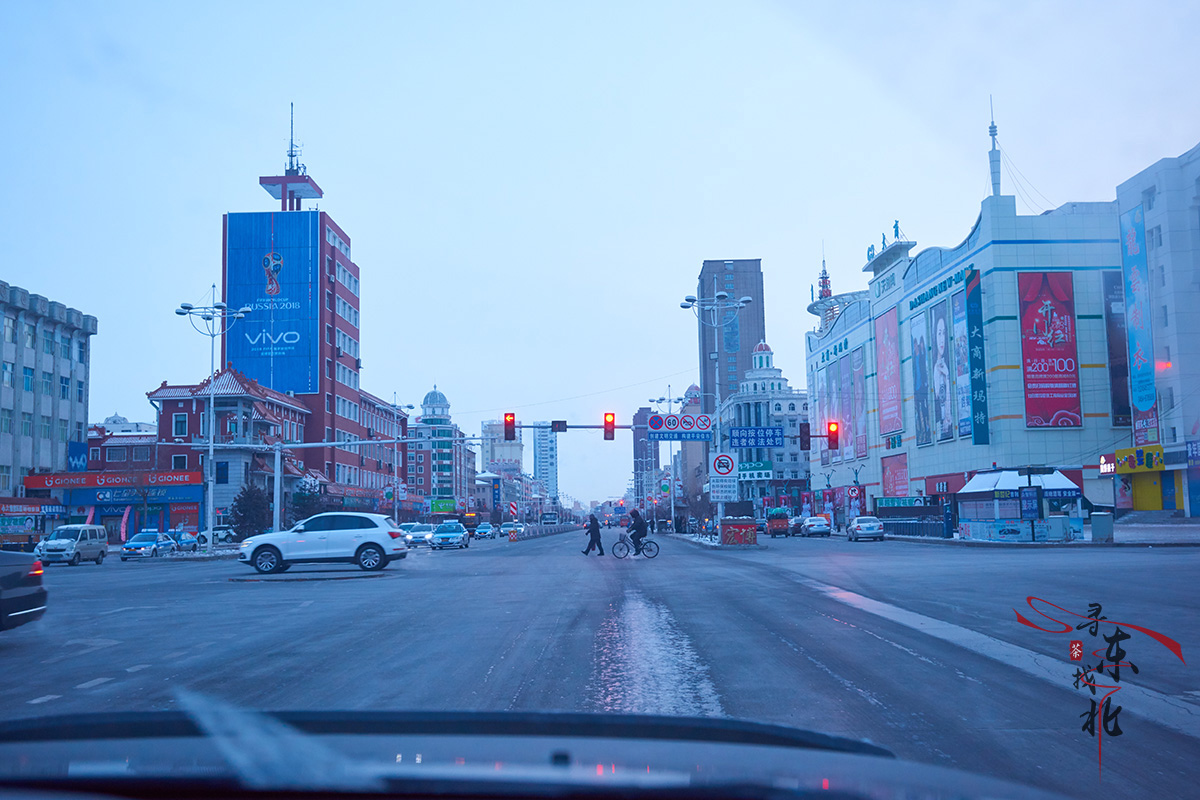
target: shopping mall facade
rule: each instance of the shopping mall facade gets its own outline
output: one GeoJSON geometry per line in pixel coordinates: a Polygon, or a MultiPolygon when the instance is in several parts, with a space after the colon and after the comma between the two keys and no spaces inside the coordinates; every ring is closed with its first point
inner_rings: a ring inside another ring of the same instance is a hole
{"type": "Polygon", "coordinates": [[[868,250],[866,290],[834,294],[827,287],[809,309],[820,321],[806,337],[806,367],[813,432],[820,432],[831,419],[842,424],[838,449],[815,437],[810,452],[813,512],[834,512],[840,518],[888,504],[947,501],[977,472],[997,468],[1058,467],[1095,505],[1199,512],[1200,470],[1188,467],[1189,432],[1196,434],[1200,426],[1170,423],[1195,375],[1193,316],[1200,328],[1199,263],[1200,178],[1190,175],[1200,164],[1200,145],[1177,159],[1164,159],[1145,173],[1170,173],[1184,189],[1160,198],[1165,244],[1154,224],[1153,200],[1122,183],[1116,201],[1069,203],[1039,215],[1018,215],[1015,197],[1000,194],[999,152],[992,146],[992,194],[983,200],[977,221],[958,247],[916,249],[896,224],[878,251],[868,250]],[[1196,180],[1190,211],[1169,217],[1164,209],[1182,202],[1196,180]],[[1159,265],[1154,247],[1167,251],[1173,243],[1180,251],[1159,265]]]}

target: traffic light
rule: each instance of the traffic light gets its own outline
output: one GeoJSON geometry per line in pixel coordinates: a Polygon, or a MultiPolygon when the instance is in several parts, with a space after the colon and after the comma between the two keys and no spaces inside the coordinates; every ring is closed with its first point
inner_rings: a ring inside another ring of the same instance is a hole
{"type": "Polygon", "coordinates": [[[504,414],[504,441],[514,441],[516,438],[516,422],[514,413],[509,412],[504,414]]]}
{"type": "Polygon", "coordinates": [[[802,422],[800,425],[800,451],[811,451],[811,426],[809,422],[802,422]]]}
{"type": "Polygon", "coordinates": [[[839,449],[839,423],[834,421],[827,422],[827,445],[828,449],[833,450],[839,449]]]}
{"type": "Polygon", "coordinates": [[[567,422],[564,420],[555,420],[551,422],[551,431],[555,433],[567,431],[567,422]]]}
{"type": "Polygon", "coordinates": [[[606,412],[604,415],[604,440],[613,440],[615,431],[615,414],[612,412],[606,412]]]}

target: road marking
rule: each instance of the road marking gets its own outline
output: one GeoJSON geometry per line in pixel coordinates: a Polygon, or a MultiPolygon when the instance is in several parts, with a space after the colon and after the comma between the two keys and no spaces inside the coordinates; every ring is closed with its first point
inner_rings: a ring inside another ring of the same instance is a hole
{"type": "MultiPolygon", "coordinates": [[[[851,591],[810,579],[800,579],[801,583],[837,601],[889,620],[987,657],[1070,691],[1074,679],[1075,665],[995,638],[976,631],[866,597],[851,591]]],[[[1194,703],[1122,680],[1122,704],[1127,711],[1192,737],[1200,738],[1200,728],[1197,724],[1200,712],[1194,703]]]]}
{"type": "Polygon", "coordinates": [[[74,687],[77,689],[87,689],[95,687],[112,680],[111,678],[105,677],[101,677],[80,684],[74,687]]]}
{"type": "Polygon", "coordinates": [[[125,607],[102,612],[100,612],[100,615],[108,615],[135,610],[154,610],[159,608],[159,606],[135,606],[131,607],[125,607]]]}
{"type": "Polygon", "coordinates": [[[34,705],[35,704],[39,704],[51,701],[57,699],[61,697],[60,695],[47,695],[28,701],[28,704],[34,705]]]}
{"type": "Polygon", "coordinates": [[[65,642],[64,646],[68,647],[72,645],[87,645],[86,649],[74,652],[68,653],[45,660],[41,663],[49,664],[56,663],[69,658],[85,655],[104,648],[121,644],[120,640],[100,639],[76,639],[65,642]]]}
{"type": "Polygon", "coordinates": [[[144,664],[140,664],[128,668],[124,671],[131,673],[137,672],[150,667],[152,665],[144,664]]]}
{"type": "Polygon", "coordinates": [[[307,601],[303,601],[300,605],[299,608],[304,608],[310,605],[315,601],[312,600],[305,600],[307,601]]]}

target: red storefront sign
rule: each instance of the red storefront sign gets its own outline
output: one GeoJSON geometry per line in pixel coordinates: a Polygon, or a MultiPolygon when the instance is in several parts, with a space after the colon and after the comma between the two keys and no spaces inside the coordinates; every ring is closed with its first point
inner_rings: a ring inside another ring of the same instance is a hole
{"type": "Polygon", "coordinates": [[[28,489],[83,488],[141,486],[201,485],[204,481],[202,472],[172,471],[151,472],[108,472],[62,473],[28,475],[23,480],[24,487],[28,489]]]}
{"type": "Polygon", "coordinates": [[[1072,276],[1069,272],[1018,273],[1019,310],[1021,330],[1022,368],[1025,390],[1026,426],[1031,428],[1050,427],[1082,427],[1082,414],[1078,374],[1075,317],[1072,276]]]}
{"type": "Polygon", "coordinates": [[[884,497],[904,497],[908,495],[909,480],[907,462],[907,454],[901,454],[881,458],[882,470],[882,491],[884,497]]]}

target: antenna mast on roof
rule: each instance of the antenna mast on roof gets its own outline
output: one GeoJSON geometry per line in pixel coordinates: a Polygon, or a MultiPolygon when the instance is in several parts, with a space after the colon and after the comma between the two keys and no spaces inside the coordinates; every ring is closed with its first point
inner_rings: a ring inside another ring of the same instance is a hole
{"type": "Polygon", "coordinates": [[[991,148],[989,155],[990,172],[993,196],[1000,196],[1000,152],[997,146],[997,127],[994,121],[994,108],[991,95],[989,95],[989,107],[991,114],[991,122],[989,128],[989,134],[991,138],[991,148]]]}
{"type": "Polygon", "coordinates": [[[306,175],[306,167],[297,161],[301,151],[297,148],[294,137],[294,102],[290,104],[290,124],[289,147],[287,152],[288,160],[285,175],[290,176],[306,175]]]}

